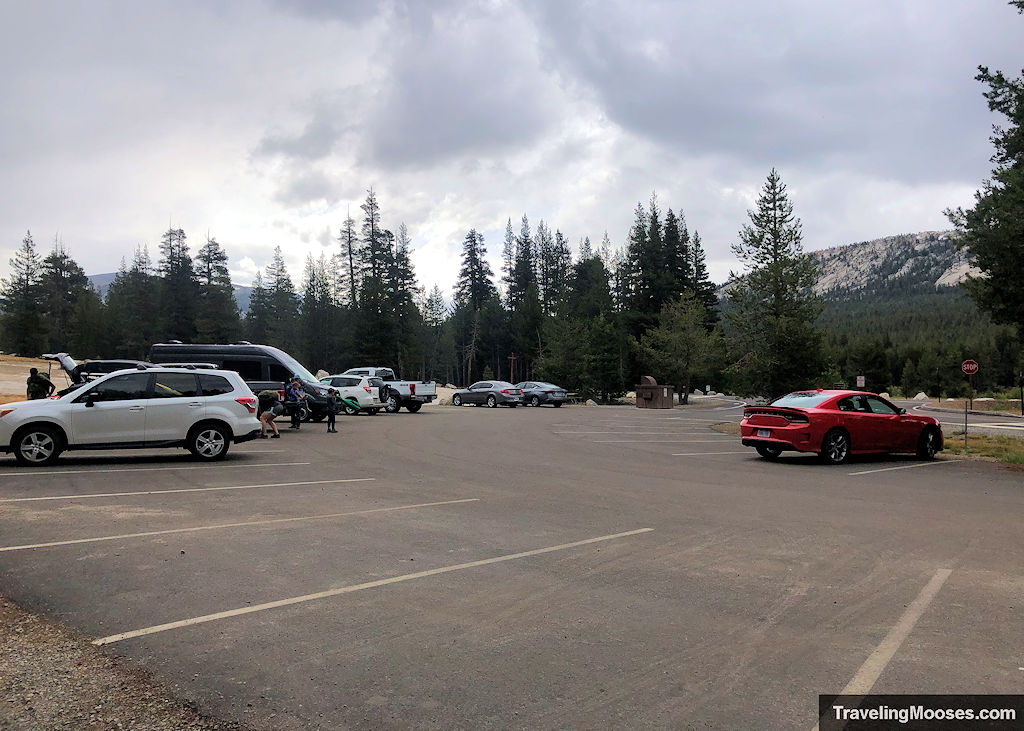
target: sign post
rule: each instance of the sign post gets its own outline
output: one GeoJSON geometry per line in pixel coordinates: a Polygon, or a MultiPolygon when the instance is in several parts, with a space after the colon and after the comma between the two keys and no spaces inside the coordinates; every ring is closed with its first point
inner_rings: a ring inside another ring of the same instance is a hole
{"type": "Polygon", "coordinates": [[[979,371],[979,365],[977,361],[969,359],[962,363],[962,371],[968,376],[969,386],[969,391],[968,398],[965,402],[964,425],[964,445],[966,451],[967,441],[968,413],[969,406],[973,407],[973,376],[979,371]]]}

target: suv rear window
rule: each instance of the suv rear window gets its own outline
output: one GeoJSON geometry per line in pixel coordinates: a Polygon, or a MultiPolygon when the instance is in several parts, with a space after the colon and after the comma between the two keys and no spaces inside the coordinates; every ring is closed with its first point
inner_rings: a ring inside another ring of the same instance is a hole
{"type": "Polygon", "coordinates": [[[813,391],[811,392],[797,392],[791,393],[776,400],[770,403],[771,406],[780,406],[802,408],[812,408],[816,407],[825,401],[833,397],[834,394],[813,391]]]}
{"type": "Polygon", "coordinates": [[[384,381],[380,378],[376,377],[372,377],[367,379],[370,386],[376,387],[380,387],[384,386],[384,381]]]}
{"type": "Polygon", "coordinates": [[[200,374],[198,377],[202,391],[204,396],[213,396],[231,393],[234,389],[230,382],[225,377],[208,374],[200,374]]]}

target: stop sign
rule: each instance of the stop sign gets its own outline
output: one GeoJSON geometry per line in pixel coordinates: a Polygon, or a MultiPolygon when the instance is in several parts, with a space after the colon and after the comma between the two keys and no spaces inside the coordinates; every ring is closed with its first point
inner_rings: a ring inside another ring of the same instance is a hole
{"type": "Polygon", "coordinates": [[[965,374],[969,375],[973,375],[977,373],[979,369],[979,365],[976,361],[972,360],[967,360],[962,363],[962,370],[965,374]]]}

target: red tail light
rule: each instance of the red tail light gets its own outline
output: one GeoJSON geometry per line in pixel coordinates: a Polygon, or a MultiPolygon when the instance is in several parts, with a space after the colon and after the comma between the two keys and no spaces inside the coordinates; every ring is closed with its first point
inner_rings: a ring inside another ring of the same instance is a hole
{"type": "Polygon", "coordinates": [[[368,393],[372,393],[372,388],[368,386],[363,386],[364,390],[368,393]]]}
{"type": "Polygon", "coordinates": [[[410,383],[410,393],[411,395],[415,395],[416,391],[416,384],[414,383],[410,383]]]}
{"type": "Polygon", "coordinates": [[[503,389],[502,388],[501,393],[505,394],[509,394],[513,392],[508,389],[503,389]]]}
{"type": "Polygon", "coordinates": [[[247,409],[250,414],[255,414],[257,410],[257,399],[253,397],[240,397],[235,400],[247,409]]]}
{"type": "Polygon", "coordinates": [[[545,394],[552,394],[555,392],[553,391],[544,391],[545,394]]]}

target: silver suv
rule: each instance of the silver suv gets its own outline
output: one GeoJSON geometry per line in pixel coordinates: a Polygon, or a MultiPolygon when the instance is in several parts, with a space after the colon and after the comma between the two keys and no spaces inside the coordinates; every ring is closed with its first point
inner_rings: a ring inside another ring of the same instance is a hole
{"type": "Polygon", "coordinates": [[[44,465],[52,463],[63,450],[184,447],[202,461],[220,460],[227,455],[231,442],[238,443],[259,437],[260,426],[256,417],[257,401],[251,390],[237,373],[229,371],[212,372],[190,368],[141,367],[134,369],[116,371],[81,386],[57,398],[33,400],[0,405],[0,450],[13,453],[19,463],[25,465],[44,465]]]}

